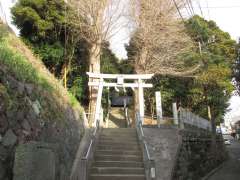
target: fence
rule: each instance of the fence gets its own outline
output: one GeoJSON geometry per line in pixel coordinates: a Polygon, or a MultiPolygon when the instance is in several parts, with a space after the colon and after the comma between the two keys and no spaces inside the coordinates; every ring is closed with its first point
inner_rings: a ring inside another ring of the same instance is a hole
{"type": "Polygon", "coordinates": [[[210,131],[212,130],[211,122],[197,115],[196,115],[188,110],[186,109],[180,108],[180,126],[184,126],[182,127],[183,129],[185,124],[188,125],[196,127],[202,129],[210,131]]]}

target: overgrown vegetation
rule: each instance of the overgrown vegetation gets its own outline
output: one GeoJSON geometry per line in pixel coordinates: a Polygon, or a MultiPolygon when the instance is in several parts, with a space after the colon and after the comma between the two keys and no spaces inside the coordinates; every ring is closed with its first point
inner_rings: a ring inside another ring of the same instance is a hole
{"type": "Polygon", "coordinates": [[[72,97],[72,95],[66,91],[54,77],[47,71],[42,63],[36,58],[32,55],[31,51],[27,49],[23,43],[11,33],[9,33],[8,28],[1,24],[0,28],[1,34],[0,39],[0,64],[6,67],[8,72],[13,75],[20,81],[27,83],[31,83],[36,85],[40,87],[46,91],[53,94],[57,93],[56,96],[62,96],[66,101],[66,103],[70,103],[72,105],[79,105],[76,99],[72,97]]]}
{"type": "Polygon", "coordinates": [[[36,70],[26,59],[26,58],[19,54],[17,54],[10,49],[8,42],[9,44],[8,39],[6,35],[5,38],[1,40],[0,45],[0,60],[2,64],[6,65],[11,72],[12,73],[17,75],[16,77],[20,80],[25,82],[34,83],[35,83],[41,86],[45,89],[49,91],[52,91],[52,88],[47,81],[47,80],[42,77],[36,70]]]}
{"type": "MultiPolygon", "coordinates": [[[[29,47],[33,49],[34,53],[38,55],[50,72],[54,74],[62,83],[83,105],[87,105],[89,100],[88,97],[88,85],[87,87],[88,78],[86,74],[89,70],[89,52],[90,44],[83,38],[81,32],[78,32],[78,27],[74,26],[72,20],[75,12],[62,0],[30,1],[32,0],[19,0],[12,10],[14,23],[20,30],[20,36],[29,47]]],[[[119,72],[119,61],[109,48],[109,43],[104,41],[101,47],[101,71],[105,73],[115,73],[119,72]]]]}

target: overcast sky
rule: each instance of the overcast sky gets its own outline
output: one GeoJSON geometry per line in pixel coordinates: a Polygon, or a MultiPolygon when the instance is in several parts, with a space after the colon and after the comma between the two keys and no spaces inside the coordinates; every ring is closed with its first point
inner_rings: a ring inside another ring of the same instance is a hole
{"type": "MultiPolygon", "coordinates": [[[[230,33],[232,39],[237,40],[240,35],[240,25],[239,21],[240,13],[240,0],[194,0],[193,6],[194,12],[202,16],[206,19],[210,19],[215,21],[221,29],[225,31],[230,33]],[[199,4],[200,6],[202,8],[199,8],[199,4]]],[[[114,53],[120,58],[128,58],[124,47],[124,44],[128,43],[129,39],[129,35],[130,33],[128,29],[122,29],[111,41],[111,47],[114,53]]],[[[233,96],[230,101],[230,107],[231,111],[226,115],[227,118],[236,116],[240,116],[240,97],[233,96]]],[[[9,9],[13,4],[15,0],[0,0],[3,7],[3,10],[0,9],[0,14],[4,19],[4,12],[6,15],[6,19],[10,25],[11,20],[10,9],[9,9]]],[[[15,32],[17,31],[16,28],[11,25],[15,32]]],[[[187,11],[184,13],[187,14],[187,11]]]]}

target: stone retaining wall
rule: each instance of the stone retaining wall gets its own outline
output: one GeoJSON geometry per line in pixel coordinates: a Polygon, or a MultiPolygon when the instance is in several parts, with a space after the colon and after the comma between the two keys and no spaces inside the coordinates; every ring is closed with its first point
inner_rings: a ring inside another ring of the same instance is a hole
{"type": "Polygon", "coordinates": [[[180,131],[180,135],[182,138],[181,146],[180,146],[174,169],[172,176],[172,180],[199,180],[216,167],[220,164],[227,159],[227,154],[224,143],[221,137],[222,136],[218,136],[216,145],[217,145],[216,149],[213,152],[212,146],[211,135],[206,133],[202,133],[191,131],[180,131]]]}
{"type": "Polygon", "coordinates": [[[151,157],[155,160],[156,166],[156,180],[198,180],[205,176],[209,172],[220,164],[227,158],[227,154],[222,138],[219,136],[217,139],[217,146],[216,151],[212,154],[211,147],[211,135],[204,131],[199,131],[195,128],[194,131],[185,130],[181,130],[175,127],[159,128],[155,128],[144,128],[144,132],[148,146],[150,150],[151,157]]]}
{"type": "MultiPolygon", "coordinates": [[[[47,92],[41,87],[23,82],[19,81],[17,77],[9,74],[6,68],[0,64],[0,180],[12,180],[13,177],[17,180],[20,172],[16,170],[15,178],[13,170],[16,147],[26,144],[32,141],[36,141],[42,143],[54,144],[57,148],[56,153],[56,160],[59,166],[56,167],[55,180],[62,180],[61,177],[69,177],[75,156],[84,131],[83,121],[79,109],[74,109],[70,104],[64,103],[59,103],[62,97],[58,97],[58,99],[54,99],[54,92],[47,92]]],[[[45,180],[44,175],[41,180],[45,180]]]]}

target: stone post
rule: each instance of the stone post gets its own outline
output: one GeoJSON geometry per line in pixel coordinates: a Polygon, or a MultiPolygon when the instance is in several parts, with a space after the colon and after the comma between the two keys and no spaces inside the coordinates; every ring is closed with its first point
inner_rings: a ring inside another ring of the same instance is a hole
{"type": "Polygon", "coordinates": [[[163,118],[162,107],[161,97],[161,93],[162,92],[158,91],[156,93],[155,91],[156,105],[157,119],[157,123],[159,128],[161,123],[161,122],[163,118]]]}
{"type": "Polygon", "coordinates": [[[179,119],[180,129],[184,129],[184,114],[183,116],[184,111],[180,106],[180,114],[179,112],[180,116],[179,119]]]}
{"type": "Polygon", "coordinates": [[[174,124],[174,125],[178,125],[179,124],[178,120],[178,116],[177,105],[178,104],[174,103],[172,105],[173,112],[174,124]]]}

